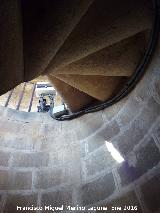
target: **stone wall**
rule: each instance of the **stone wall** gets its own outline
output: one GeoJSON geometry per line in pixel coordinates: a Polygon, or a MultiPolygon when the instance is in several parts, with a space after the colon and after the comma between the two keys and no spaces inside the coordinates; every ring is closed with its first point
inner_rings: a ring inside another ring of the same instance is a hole
{"type": "MultiPolygon", "coordinates": [[[[138,85],[130,95],[110,108],[104,110],[93,114],[88,114],[72,121],[60,122],[51,119],[48,114],[29,113],[21,112],[1,107],[0,112],[1,119],[0,126],[0,206],[1,212],[10,213],[16,212],[16,206],[45,206],[49,205],[56,206],[64,205],[83,206],[87,208],[95,206],[108,206],[108,212],[127,212],[126,210],[116,211],[118,207],[131,206],[137,206],[139,210],[135,211],[128,210],[128,212],[133,212],[155,213],[160,212],[160,114],[160,48],[157,47],[156,52],[150,64],[146,73],[138,85]],[[121,154],[126,161],[119,163],[113,158],[106,145],[106,141],[112,143],[121,154]],[[117,207],[114,211],[112,211],[112,207],[117,207]]],[[[92,212],[87,210],[83,212],[92,212]]],[[[66,210],[63,212],[70,212],[66,210]]]]}

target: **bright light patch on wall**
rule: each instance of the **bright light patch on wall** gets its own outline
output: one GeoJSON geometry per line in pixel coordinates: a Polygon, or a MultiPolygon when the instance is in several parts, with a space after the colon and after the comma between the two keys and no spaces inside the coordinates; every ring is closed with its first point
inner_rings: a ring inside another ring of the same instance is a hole
{"type": "Polygon", "coordinates": [[[118,163],[122,163],[124,160],[124,159],[118,151],[113,145],[112,143],[106,141],[106,145],[109,152],[110,152],[112,156],[118,163]]]}

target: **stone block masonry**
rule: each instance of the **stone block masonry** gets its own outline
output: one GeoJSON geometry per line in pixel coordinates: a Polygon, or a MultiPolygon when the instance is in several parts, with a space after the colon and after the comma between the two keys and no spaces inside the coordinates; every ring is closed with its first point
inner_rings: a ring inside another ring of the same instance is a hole
{"type": "Polygon", "coordinates": [[[14,213],[17,205],[23,206],[38,205],[44,207],[44,205],[50,205],[54,206],[63,204],[76,206],[77,205],[85,206],[86,208],[94,206],[107,206],[110,213],[113,206],[118,206],[123,209],[126,206],[137,206],[137,212],[150,213],[156,213],[160,212],[160,149],[160,114],[159,87],[157,83],[160,79],[160,48],[157,48],[156,53],[146,71],[146,73],[132,93],[127,96],[124,101],[118,103],[111,107],[100,112],[88,114],[78,119],[63,123],[59,123],[53,120],[46,115],[40,115],[20,112],[0,107],[1,122],[0,127],[0,208],[2,213],[14,213]],[[105,141],[112,143],[117,150],[124,158],[124,162],[118,163],[107,149],[105,141]]]}

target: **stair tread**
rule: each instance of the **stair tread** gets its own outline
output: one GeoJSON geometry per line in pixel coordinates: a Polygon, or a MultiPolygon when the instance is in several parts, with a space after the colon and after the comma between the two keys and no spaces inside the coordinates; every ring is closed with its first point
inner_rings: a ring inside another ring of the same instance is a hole
{"type": "Polygon", "coordinates": [[[78,111],[80,110],[89,104],[91,104],[95,99],[92,97],[88,95],[81,91],[80,91],[73,87],[69,85],[57,78],[53,76],[49,75],[48,76],[48,77],[50,81],[54,86],[54,87],[58,92],[64,101],[72,112],[78,111]]]}
{"type": "Polygon", "coordinates": [[[125,83],[128,78],[126,77],[113,77],[103,76],[99,76],[93,75],[95,76],[88,75],[90,76],[84,75],[76,75],[60,74],[56,74],[58,75],[53,75],[57,78],[68,84],[73,87],[87,94],[92,97],[96,98],[97,100],[104,101],[114,96],[122,85],[125,83]]]}
{"type": "Polygon", "coordinates": [[[1,3],[0,8],[0,28],[1,26],[0,33],[0,84],[1,86],[0,91],[0,95],[1,95],[7,92],[22,82],[23,82],[24,72],[23,65],[23,47],[22,28],[21,7],[20,2],[16,0],[14,1],[6,1],[4,0],[0,2],[1,3]]]}
{"type": "Polygon", "coordinates": [[[53,70],[59,69],[67,65],[83,58],[108,46],[115,44],[124,39],[134,35],[151,27],[151,12],[149,8],[150,5],[148,0],[136,1],[131,0],[115,1],[117,0],[108,1],[104,0],[102,1],[94,0],[96,1],[92,4],[87,12],[64,43],[56,55],[51,61],[45,71],[47,73],[51,73],[55,71],[53,70]]]}
{"type": "Polygon", "coordinates": [[[23,0],[23,8],[24,38],[24,48],[25,70],[25,80],[27,81],[31,80],[41,74],[47,66],[65,40],[84,14],[92,2],[94,0],[79,0],[75,1],[75,0],[62,1],[56,0],[52,1],[48,0],[41,0],[37,1],[27,0],[23,0]]]}
{"type": "Polygon", "coordinates": [[[54,71],[54,74],[68,74],[89,75],[94,75],[115,76],[131,76],[137,66],[143,55],[147,41],[146,43],[145,38],[146,30],[145,32],[139,33],[136,35],[130,38],[128,38],[118,43],[103,49],[84,58],[73,63],[72,63],[65,67],[54,71]]]}

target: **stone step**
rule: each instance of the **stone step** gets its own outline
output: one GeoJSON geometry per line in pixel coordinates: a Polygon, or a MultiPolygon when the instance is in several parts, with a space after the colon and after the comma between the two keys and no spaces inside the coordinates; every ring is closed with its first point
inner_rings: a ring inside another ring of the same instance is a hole
{"type": "Polygon", "coordinates": [[[85,14],[93,0],[80,0],[76,1],[74,0],[62,1],[56,0],[52,1],[46,0],[48,1],[37,1],[33,2],[32,0],[23,1],[23,12],[24,34],[24,49],[25,71],[25,81],[29,81],[41,74],[41,73],[47,66],[50,61],[55,55],[68,36],[77,24],[83,15],[85,14]]]}
{"type": "Polygon", "coordinates": [[[58,69],[53,72],[56,74],[63,74],[94,75],[115,76],[131,76],[134,70],[136,69],[137,65],[141,59],[147,42],[147,39],[145,39],[146,35],[146,31],[126,39],[116,44],[110,46],[92,54],[82,59],[72,63],[67,66],[63,68],[58,69]]]}
{"type": "Polygon", "coordinates": [[[69,64],[88,56],[104,48],[119,42],[124,39],[132,36],[151,27],[151,15],[150,6],[151,2],[147,0],[138,1],[128,0],[124,0],[118,3],[116,0],[108,1],[105,0],[101,1],[95,0],[87,12],[64,43],[56,55],[51,61],[48,66],[45,72],[49,73],[55,72],[55,70],[65,67],[69,64]]]}
{"type": "Polygon", "coordinates": [[[87,94],[92,97],[101,101],[104,101],[114,96],[121,87],[126,81],[129,78],[125,77],[114,77],[102,76],[92,75],[94,76],[88,75],[90,76],[84,75],[76,75],[60,74],[56,74],[55,77],[66,83],[71,86],[87,94]]]}
{"type": "Polygon", "coordinates": [[[94,98],[79,90],[78,90],[75,88],[53,76],[50,75],[48,76],[50,81],[54,86],[54,87],[58,92],[71,111],[77,111],[91,103],[95,100],[94,98]]]}
{"type": "Polygon", "coordinates": [[[20,1],[16,0],[11,2],[9,1],[4,1],[4,0],[0,2],[1,6],[0,7],[0,25],[1,27],[0,38],[0,86],[1,84],[0,91],[0,95],[1,95],[7,92],[11,89],[16,86],[23,81],[23,48],[22,27],[21,18],[20,1]]]}

